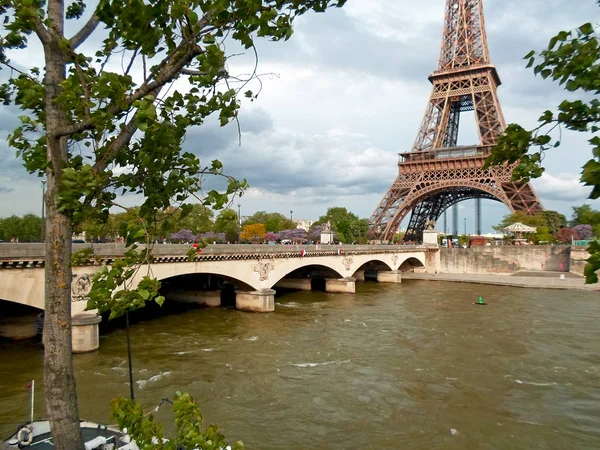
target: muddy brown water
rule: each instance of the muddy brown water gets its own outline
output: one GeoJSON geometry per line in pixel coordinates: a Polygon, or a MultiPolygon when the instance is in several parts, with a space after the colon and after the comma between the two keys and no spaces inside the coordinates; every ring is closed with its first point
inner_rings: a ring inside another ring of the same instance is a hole
{"type": "MultiPolygon", "coordinates": [[[[248,450],[346,449],[600,449],[600,307],[598,293],[557,291],[409,280],[399,285],[359,283],[355,295],[294,291],[278,297],[274,314],[251,314],[228,309],[189,309],[154,317],[140,316],[132,327],[133,356],[136,396],[148,410],[177,390],[190,392],[200,404],[206,421],[218,424],[230,441],[243,440],[248,450]],[[480,295],[489,305],[482,307],[472,305],[480,295]]],[[[99,352],[74,356],[81,417],[109,423],[109,399],[129,393],[125,333],[121,327],[104,328],[99,352]]],[[[29,417],[28,394],[25,388],[31,379],[42,385],[42,349],[37,341],[16,342],[0,341],[0,437],[5,437],[29,417]]],[[[45,416],[42,390],[37,390],[36,417],[45,416]]],[[[162,407],[157,418],[167,423],[172,417],[168,408],[162,407]]]]}

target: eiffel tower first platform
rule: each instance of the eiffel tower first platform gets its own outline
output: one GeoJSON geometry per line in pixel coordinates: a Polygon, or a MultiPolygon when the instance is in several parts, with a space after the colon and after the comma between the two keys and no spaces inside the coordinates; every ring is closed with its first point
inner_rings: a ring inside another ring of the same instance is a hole
{"type": "Polygon", "coordinates": [[[412,211],[404,241],[421,241],[426,222],[430,220],[436,221],[449,206],[468,199],[489,199],[503,202],[512,212],[525,211],[531,214],[544,209],[530,183],[512,183],[511,178],[514,165],[496,166],[483,171],[484,161],[506,126],[497,95],[497,88],[501,83],[496,69],[490,62],[484,20],[482,0],[447,0],[445,22],[438,69],[428,77],[433,87],[420,130],[411,151],[399,154],[399,174],[377,207],[370,220],[370,239],[386,241],[391,240],[408,213],[412,211]],[[461,112],[474,111],[480,140],[478,145],[457,146],[461,112]]]}

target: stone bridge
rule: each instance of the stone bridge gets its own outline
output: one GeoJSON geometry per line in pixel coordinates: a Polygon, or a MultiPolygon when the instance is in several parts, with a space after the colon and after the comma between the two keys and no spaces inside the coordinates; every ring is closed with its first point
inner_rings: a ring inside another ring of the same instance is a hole
{"type": "MultiPolygon", "coordinates": [[[[198,303],[207,306],[220,306],[224,286],[234,293],[236,308],[244,311],[269,312],[275,309],[275,288],[312,290],[317,280],[326,292],[354,293],[356,280],[363,280],[369,275],[381,282],[400,282],[402,271],[439,271],[440,261],[437,247],[399,245],[365,246],[213,245],[203,249],[192,262],[186,255],[190,245],[158,245],[153,248],[154,261],[150,264],[141,267],[132,281],[133,288],[148,273],[162,282],[167,300],[198,303]]],[[[26,305],[40,310],[44,310],[44,250],[42,244],[0,244],[0,300],[26,305]]],[[[85,351],[97,348],[99,316],[93,312],[84,312],[86,295],[91,287],[91,275],[104,265],[109,265],[124,252],[124,246],[113,244],[93,244],[95,258],[84,265],[73,267],[72,302],[74,351],[85,351]],[[76,339],[81,339],[80,345],[76,345],[76,339]]],[[[91,246],[87,244],[73,244],[73,252],[91,246]]],[[[0,323],[0,335],[4,334],[0,323]]]]}

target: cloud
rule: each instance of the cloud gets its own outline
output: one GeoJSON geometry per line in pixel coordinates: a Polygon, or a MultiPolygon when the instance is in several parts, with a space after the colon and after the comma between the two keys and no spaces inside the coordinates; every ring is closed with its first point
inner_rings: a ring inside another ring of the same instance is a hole
{"type": "Polygon", "coordinates": [[[538,179],[532,182],[535,190],[542,199],[552,201],[585,202],[592,189],[581,184],[577,175],[553,175],[546,172],[538,179]]]}
{"type": "Polygon", "coordinates": [[[10,193],[14,191],[14,189],[8,186],[0,185],[0,193],[10,193]]]}
{"type": "MultiPolygon", "coordinates": [[[[409,151],[417,134],[431,89],[427,77],[437,66],[444,13],[444,2],[440,0],[401,1],[395,0],[359,0],[322,14],[306,14],[297,20],[294,36],[287,42],[257,41],[260,73],[274,74],[262,76],[262,92],[255,102],[244,100],[240,116],[242,138],[240,147],[235,122],[221,129],[213,119],[187,133],[184,147],[200,156],[206,165],[212,158],[223,161],[227,174],[247,179],[252,187],[240,201],[244,215],[260,210],[278,211],[287,214],[292,209],[296,218],[316,219],[332,206],[345,206],[362,217],[369,217],[397,175],[397,152],[409,151]]],[[[563,29],[572,29],[598,15],[598,6],[594,0],[569,0],[485,0],[486,21],[491,58],[503,81],[499,94],[506,120],[532,127],[545,109],[551,109],[567,96],[559,85],[535,76],[521,58],[532,49],[543,49],[551,37],[563,29]]],[[[533,184],[546,207],[569,213],[571,206],[586,199],[589,190],[577,183],[579,168],[591,155],[586,135],[564,132],[562,147],[550,152],[544,161],[548,172],[533,184]]],[[[20,114],[16,109],[4,107],[0,111],[0,185],[14,190],[0,193],[0,204],[5,215],[39,210],[41,189],[36,178],[27,174],[4,139],[20,114]]],[[[484,230],[498,223],[508,209],[499,203],[485,201],[484,206],[484,230]]],[[[230,74],[249,73],[254,67],[254,54],[249,54],[229,60],[230,74]]],[[[10,54],[14,63],[24,67],[41,54],[40,46],[10,54]]],[[[472,122],[461,119],[459,142],[469,145],[478,138],[472,122]]],[[[461,231],[465,217],[470,231],[474,204],[468,201],[461,204],[460,215],[461,231]]],[[[91,41],[80,48],[93,53],[92,45],[101,41],[104,31],[98,30],[91,41]]],[[[227,54],[238,53],[240,47],[228,42],[227,54]]],[[[115,58],[109,67],[120,71],[121,58],[115,58]]],[[[259,91],[258,82],[249,89],[259,91]]]]}

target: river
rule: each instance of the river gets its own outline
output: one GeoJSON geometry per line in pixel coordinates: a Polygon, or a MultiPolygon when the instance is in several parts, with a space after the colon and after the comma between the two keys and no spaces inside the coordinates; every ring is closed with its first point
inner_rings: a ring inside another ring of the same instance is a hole
{"type": "MultiPolygon", "coordinates": [[[[230,441],[243,440],[248,450],[361,449],[600,449],[600,304],[597,293],[557,291],[409,280],[399,284],[357,283],[356,295],[315,292],[293,292],[277,297],[276,313],[256,314],[239,312],[232,309],[189,309],[169,314],[139,316],[132,328],[133,356],[136,396],[148,409],[178,390],[190,392],[201,406],[206,421],[217,423],[230,441]],[[472,305],[481,295],[488,306],[472,305]]],[[[102,330],[100,351],[74,357],[81,417],[107,422],[111,397],[128,394],[125,330],[115,327],[102,330]]],[[[39,342],[0,342],[0,436],[5,436],[28,417],[28,393],[25,387],[32,378],[42,385],[42,351],[39,342]]],[[[43,392],[37,389],[36,416],[44,416],[43,392]]],[[[169,408],[162,407],[157,417],[166,423],[172,418],[169,408]]]]}

